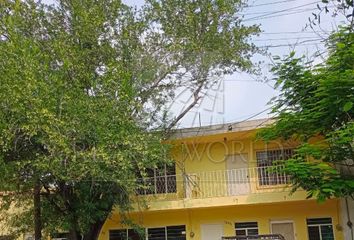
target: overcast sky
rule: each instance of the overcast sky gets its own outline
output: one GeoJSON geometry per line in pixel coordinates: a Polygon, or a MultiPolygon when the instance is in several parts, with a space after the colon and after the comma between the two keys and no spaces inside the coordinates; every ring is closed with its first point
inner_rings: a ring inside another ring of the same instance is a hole
{"type": "MultiPolygon", "coordinates": [[[[312,12],[316,12],[316,5],[322,1],[304,0],[249,0],[249,7],[244,10],[245,19],[250,19],[244,23],[251,24],[260,24],[262,32],[259,37],[253,38],[254,43],[259,46],[270,46],[268,50],[270,54],[282,56],[287,54],[295,47],[287,45],[299,44],[295,48],[298,55],[308,54],[309,56],[318,50],[324,50],[323,42],[318,34],[325,37],[325,32],[329,32],[336,28],[340,23],[339,18],[334,19],[329,14],[321,16],[321,25],[313,30],[310,28],[303,30],[308,22],[308,18],[312,16],[312,12]]],[[[262,65],[262,76],[251,76],[247,74],[236,74],[224,77],[220,84],[214,88],[208,91],[208,97],[204,99],[200,105],[192,110],[181,123],[179,127],[187,127],[232,122],[236,122],[251,118],[262,118],[270,116],[267,104],[272,97],[276,96],[278,92],[274,90],[272,81],[264,82],[265,77],[272,78],[269,70],[271,61],[267,57],[255,56],[254,61],[265,61],[262,65]]],[[[188,100],[187,96],[183,94],[176,99],[172,109],[176,114],[182,110],[188,100]]],[[[142,0],[122,0],[127,4],[139,7],[145,2],[142,0]]],[[[51,0],[47,0],[43,2],[51,2],[51,0]]]]}

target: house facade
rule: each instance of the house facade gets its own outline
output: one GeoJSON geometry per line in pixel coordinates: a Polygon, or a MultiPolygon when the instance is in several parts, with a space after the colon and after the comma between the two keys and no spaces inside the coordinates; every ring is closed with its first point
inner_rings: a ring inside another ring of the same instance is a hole
{"type": "MultiPolygon", "coordinates": [[[[255,136],[258,129],[272,122],[271,120],[263,119],[227,125],[219,125],[207,127],[184,129],[176,131],[172,139],[174,164],[152,170],[149,178],[142,180],[144,187],[138,191],[134,211],[128,212],[128,217],[133,223],[143,227],[140,231],[144,233],[147,240],[219,240],[223,236],[270,234],[282,234],[286,240],[342,240],[345,224],[342,220],[342,202],[337,199],[332,199],[320,204],[314,199],[306,199],[306,192],[301,190],[291,194],[290,179],[281,170],[281,161],[290,158],[297,143],[293,141],[276,141],[268,143],[256,140],[255,136]]],[[[113,240],[140,239],[137,231],[131,228],[130,224],[124,224],[118,211],[114,211],[104,225],[99,237],[100,240],[113,240]]]]}

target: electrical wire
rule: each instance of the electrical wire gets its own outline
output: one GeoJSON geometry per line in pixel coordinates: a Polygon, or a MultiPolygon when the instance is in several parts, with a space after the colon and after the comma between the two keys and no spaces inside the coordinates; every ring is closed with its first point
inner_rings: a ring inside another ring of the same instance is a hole
{"type": "MultiPolygon", "coordinates": [[[[262,32],[259,34],[266,35],[275,35],[290,34],[315,34],[314,32],[310,32],[298,31],[291,31],[287,32],[262,32]]],[[[327,32],[326,30],[326,33],[330,33],[330,31],[327,32]]]]}
{"type": "MultiPolygon", "coordinates": [[[[274,13],[274,11],[265,11],[261,12],[249,12],[251,13],[245,12],[244,15],[256,15],[265,14],[274,13]]],[[[316,10],[319,8],[307,8],[303,9],[297,9],[295,10],[307,11],[316,10]]]]}
{"type": "Polygon", "coordinates": [[[278,41],[293,40],[309,39],[312,40],[322,40],[322,39],[314,36],[312,37],[300,37],[284,38],[276,38],[260,39],[254,39],[251,41],[278,41]]]}
{"type": "MultiPolygon", "coordinates": [[[[233,122],[233,120],[230,120],[226,122],[219,124],[223,126],[227,125],[231,125],[231,126],[236,124],[240,124],[244,122],[248,121],[266,112],[273,108],[271,107],[269,107],[261,111],[251,115],[245,119],[242,120],[237,122],[233,122]]],[[[205,133],[206,132],[215,131],[215,129],[203,129],[204,128],[209,127],[207,126],[204,126],[200,127],[194,127],[188,130],[188,133],[197,133],[201,132],[205,133]],[[196,130],[191,130],[194,129],[196,130]],[[201,130],[202,128],[203,130],[201,130]]],[[[178,130],[183,130],[184,128],[180,129],[175,129],[178,130]]],[[[267,120],[268,122],[268,119],[267,120]]]]}
{"type": "Polygon", "coordinates": [[[320,2],[318,1],[314,1],[316,2],[313,2],[301,5],[294,7],[284,9],[277,11],[272,12],[267,14],[264,14],[259,16],[253,17],[246,19],[244,19],[244,21],[248,21],[256,19],[263,19],[263,17],[267,17],[268,16],[279,13],[288,12],[289,10],[293,10],[303,7],[311,5],[318,3],[320,2]]]}
{"type": "Polygon", "coordinates": [[[276,15],[261,17],[257,18],[259,17],[255,17],[250,19],[246,19],[244,20],[245,22],[250,21],[261,20],[265,19],[269,19],[285,16],[293,15],[298,14],[304,13],[307,11],[298,11],[294,12],[286,13],[276,15]]]}
{"type": "Polygon", "coordinates": [[[271,48],[288,47],[293,47],[297,46],[295,47],[311,46],[318,46],[320,44],[326,44],[323,42],[320,42],[316,43],[302,43],[286,44],[272,45],[258,46],[258,48],[271,48]]]}
{"type": "Polygon", "coordinates": [[[283,0],[281,1],[272,2],[270,3],[258,4],[245,6],[244,8],[250,8],[262,6],[266,6],[279,4],[292,2],[297,1],[299,0],[283,0]]]}

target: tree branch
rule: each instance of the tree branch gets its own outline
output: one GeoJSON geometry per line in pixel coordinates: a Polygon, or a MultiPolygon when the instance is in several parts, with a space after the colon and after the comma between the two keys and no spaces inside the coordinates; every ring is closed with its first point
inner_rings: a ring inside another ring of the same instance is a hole
{"type": "Polygon", "coordinates": [[[193,101],[188,107],[184,109],[184,111],[179,114],[169,125],[167,128],[167,132],[168,131],[174,127],[191,109],[196,105],[201,98],[200,93],[202,89],[203,85],[204,87],[205,80],[202,80],[198,87],[193,93],[194,100],[193,101]]]}

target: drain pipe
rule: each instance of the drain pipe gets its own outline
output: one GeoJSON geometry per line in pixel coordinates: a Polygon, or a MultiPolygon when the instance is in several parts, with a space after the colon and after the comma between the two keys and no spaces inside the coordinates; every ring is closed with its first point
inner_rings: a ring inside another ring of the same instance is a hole
{"type": "Polygon", "coordinates": [[[347,220],[347,226],[349,227],[351,235],[351,240],[354,240],[353,224],[351,221],[349,209],[348,199],[346,196],[345,200],[346,206],[347,218],[348,222],[347,220]]]}

